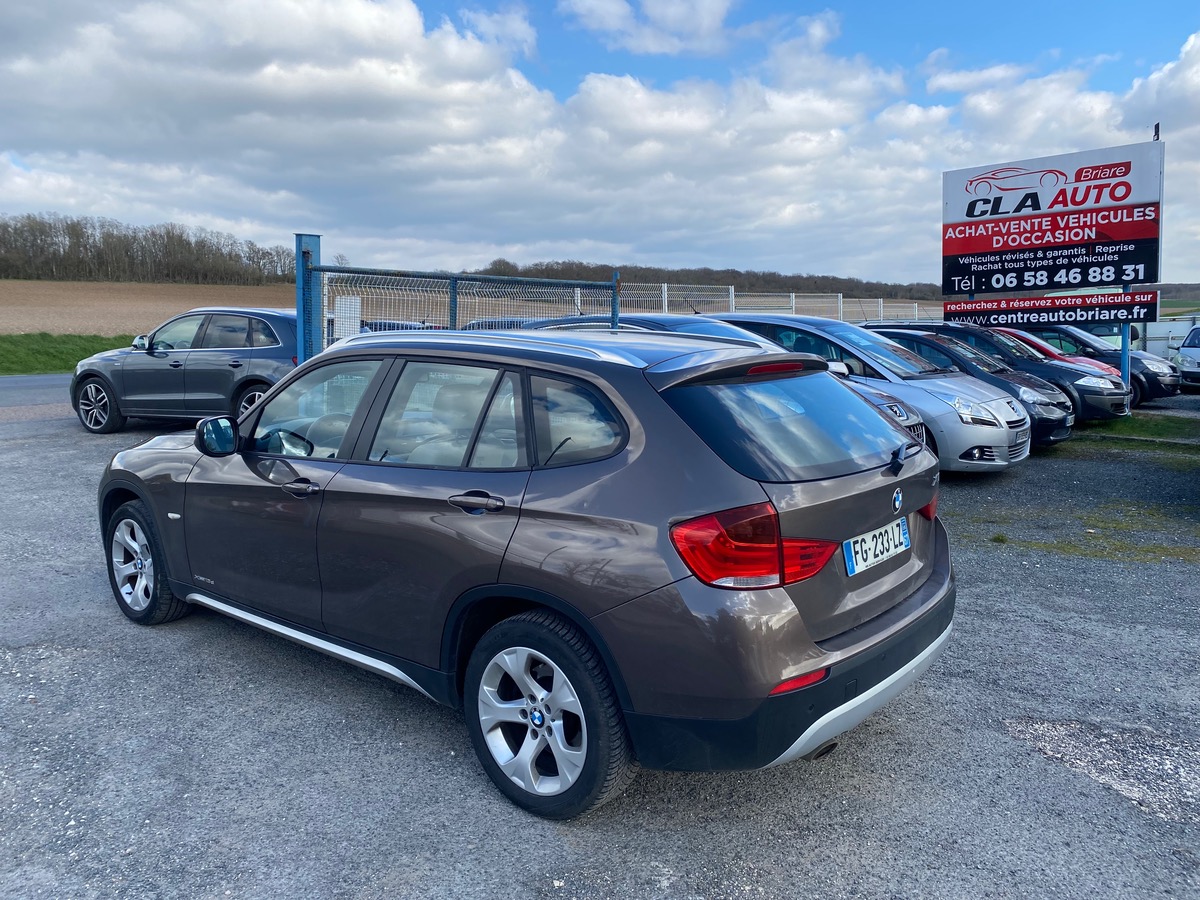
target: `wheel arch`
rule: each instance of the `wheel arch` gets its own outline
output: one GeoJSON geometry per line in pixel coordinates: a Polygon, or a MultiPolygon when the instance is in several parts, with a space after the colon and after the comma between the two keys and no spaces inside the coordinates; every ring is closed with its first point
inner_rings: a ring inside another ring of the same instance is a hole
{"type": "Polygon", "coordinates": [[[136,501],[141,501],[151,516],[154,514],[153,507],[142,492],[132,482],[119,481],[107,484],[100,498],[98,509],[102,534],[115,511],[127,502],[136,501]]]}
{"type": "Polygon", "coordinates": [[[235,419],[238,415],[238,408],[244,395],[252,389],[259,389],[265,395],[277,382],[270,381],[259,374],[254,374],[247,376],[237,383],[231,393],[231,412],[235,419]]]}
{"type": "Polygon", "coordinates": [[[79,395],[82,388],[88,381],[95,380],[99,381],[112,393],[112,401],[118,412],[121,412],[121,397],[117,386],[107,374],[99,370],[93,369],[88,369],[73,377],[70,392],[71,407],[77,412],[79,395]]]}
{"type": "Polygon", "coordinates": [[[471,653],[482,636],[492,627],[502,621],[524,612],[545,609],[560,615],[583,632],[599,653],[623,709],[631,709],[630,697],[614,658],[605,642],[588,618],[572,605],[554,595],[521,586],[497,584],[474,589],[462,595],[451,608],[443,634],[441,653],[441,669],[451,675],[456,703],[461,708],[466,670],[471,653]]]}

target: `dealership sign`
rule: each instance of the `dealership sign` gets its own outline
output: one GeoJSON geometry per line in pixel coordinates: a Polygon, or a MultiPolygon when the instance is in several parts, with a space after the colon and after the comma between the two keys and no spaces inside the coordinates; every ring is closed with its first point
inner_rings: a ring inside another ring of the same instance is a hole
{"type": "Polygon", "coordinates": [[[1159,292],[1154,290],[1129,293],[1105,293],[1013,298],[994,298],[966,301],[945,301],[943,320],[971,323],[988,327],[1007,326],[1019,328],[1042,324],[1066,324],[1081,325],[1096,323],[1130,324],[1157,321],[1159,292]]]}
{"type": "Polygon", "coordinates": [[[1161,203],[1163,175],[1163,143],[1151,142],[953,171],[943,173],[943,294],[976,294],[1018,290],[1086,290],[1109,286],[1155,283],[1159,281],[1161,203]]]}

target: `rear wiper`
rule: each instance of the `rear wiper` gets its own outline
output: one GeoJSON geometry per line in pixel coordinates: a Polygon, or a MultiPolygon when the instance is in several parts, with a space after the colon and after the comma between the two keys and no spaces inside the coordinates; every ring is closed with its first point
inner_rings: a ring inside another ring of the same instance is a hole
{"type": "Polygon", "coordinates": [[[906,452],[910,447],[915,447],[920,448],[921,444],[916,441],[911,441],[897,447],[892,453],[891,459],[887,467],[888,471],[895,476],[898,476],[903,469],[906,452]]]}

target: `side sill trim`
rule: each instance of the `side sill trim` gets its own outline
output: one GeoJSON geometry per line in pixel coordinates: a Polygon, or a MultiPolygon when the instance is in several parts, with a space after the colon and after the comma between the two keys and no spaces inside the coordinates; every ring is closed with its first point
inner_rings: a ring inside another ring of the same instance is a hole
{"type": "Polygon", "coordinates": [[[189,593],[185,599],[189,602],[206,607],[230,617],[380,675],[414,689],[429,699],[434,699],[428,692],[399,668],[370,656],[255,614],[198,593],[189,593]]]}
{"type": "Polygon", "coordinates": [[[830,711],[815,722],[782,754],[762,768],[770,768],[793,761],[815,750],[827,741],[849,730],[883,707],[928,669],[944,650],[953,629],[953,623],[919,655],[889,677],[855,698],[830,711]]]}

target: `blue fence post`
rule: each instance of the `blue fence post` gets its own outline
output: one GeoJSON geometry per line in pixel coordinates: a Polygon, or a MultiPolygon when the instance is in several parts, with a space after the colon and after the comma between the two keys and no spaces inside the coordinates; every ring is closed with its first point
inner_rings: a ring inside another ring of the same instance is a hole
{"type": "Polygon", "coordinates": [[[619,322],[619,302],[620,280],[619,271],[615,269],[613,273],[610,327],[614,330],[618,328],[619,322]]]}
{"type": "Polygon", "coordinates": [[[312,266],[320,266],[320,235],[296,233],[296,294],[298,363],[313,357],[323,346],[323,306],[321,294],[321,274],[312,271],[312,266]]]}
{"type": "MultiPolygon", "coordinates": [[[[1132,386],[1131,375],[1131,329],[1129,323],[1121,323],[1121,351],[1120,362],[1121,376],[1127,385],[1132,386]]],[[[1122,293],[1129,294],[1132,288],[1131,284],[1123,284],[1122,293]]]]}
{"type": "Polygon", "coordinates": [[[458,329],[458,279],[451,275],[449,283],[449,298],[448,325],[450,329],[458,329]]]}

